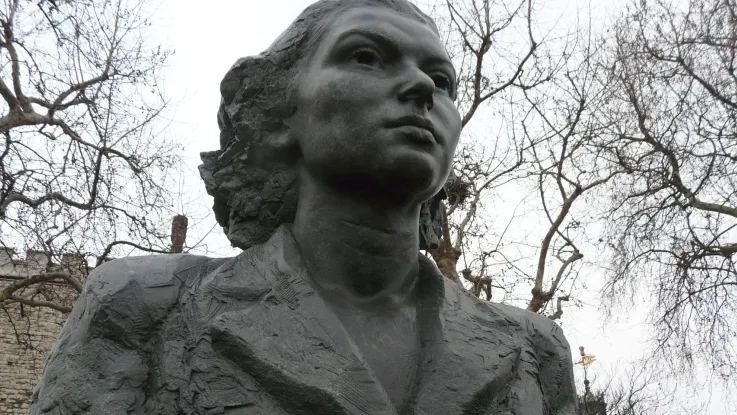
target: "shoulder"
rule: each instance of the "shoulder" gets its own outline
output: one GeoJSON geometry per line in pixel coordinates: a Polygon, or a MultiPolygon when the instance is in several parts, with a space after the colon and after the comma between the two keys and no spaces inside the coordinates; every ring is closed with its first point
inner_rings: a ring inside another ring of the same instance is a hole
{"type": "Polygon", "coordinates": [[[533,356],[541,388],[551,409],[553,414],[575,414],[576,395],[573,377],[573,363],[570,347],[559,325],[545,316],[512,306],[483,301],[457,285],[449,291],[446,283],[446,301],[456,302],[469,313],[470,317],[487,325],[496,327],[526,346],[533,356]]]}
{"type": "Polygon", "coordinates": [[[199,276],[204,275],[230,259],[217,259],[185,254],[146,256],[121,258],[104,264],[94,269],[89,275],[83,292],[72,315],[86,320],[91,333],[120,340],[126,343],[145,343],[151,334],[150,330],[163,320],[179,299],[181,290],[199,276]]]}
{"type": "Polygon", "coordinates": [[[559,325],[552,320],[539,314],[511,306],[491,303],[490,306],[518,322],[522,329],[522,334],[534,352],[537,361],[540,386],[546,398],[552,414],[561,415],[572,415],[576,413],[577,399],[573,371],[573,363],[570,346],[559,325]]]}
{"type": "Polygon", "coordinates": [[[576,393],[573,375],[573,363],[570,346],[559,325],[552,320],[542,315],[508,305],[489,303],[489,307],[518,325],[519,329],[517,337],[523,339],[533,351],[536,359],[540,385],[553,414],[576,414],[576,393]]]}
{"type": "Polygon", "coordinates": [[[570,354],[570,348],[562,330],[556,322],[542,315],[523,309],[508,305],[495,303],[487,303],[489,308],[493,309],[497,313],[505,316],[507,319],[515,322],[532,342],[536,349],[542,349],[551,352],[570,354]]]}
{"type": "Polygon", "coordinates": [[[166,287],[178,287],[182,281],[182,274],[194,268],[200,268],[208,265],[212,262],[223,261],[222,259],[213,259],[200,256],[184,254],[174,254],[170,255],[162,255],[127,257],[104,263],[93,270],[88,277],[85,288],[85,294],[92,294],[102,299],[121,295],[125,296],[125,292],[133,287],[139,287],[143,289],[166,291],[166,287]]]}
{"type": "Polygon", "coordinates": [[[570,353],[568,343],[560,327],[552,320],[542,315],[509,305],[490,302],[482,300],[473,295],[458,284],[450,281],[445,282],[446,302],[459,306],[476,319],[493,321],[496,327],[506,327],[507,334],[519,339],[523,338],[536,349],[543,349],[551,352],[570,353]]]}

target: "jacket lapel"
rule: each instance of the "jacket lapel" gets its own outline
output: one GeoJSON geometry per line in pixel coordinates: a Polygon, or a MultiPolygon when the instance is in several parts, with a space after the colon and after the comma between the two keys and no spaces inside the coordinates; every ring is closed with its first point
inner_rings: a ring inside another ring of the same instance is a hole
{"type": "Polygon", "coordinates": [[[282,226],[262,248],[262,253],[251,253],[244,256],[237,274],[250,280],[252,275],[260,275],[273,288],[256,301],[238,310],[226,311],[214,317],[209,326],[213,348],[235,362],[260,383],[293,414],[362,414],[397,415],[389,398],[364,361],[337,318],[306,281],[306,271],[290,231],[282,226]]]}
{"type": "MultiPolygon", "coordinates": [[[[244,287],[237,298],[216,301],[206,307],[212,311],[204,314],[213,348],[251,375],[285,406],[290,414],[358,414],[397,415],[397,411],[337,317],[308,283],[307,271],[290,230],[282,225],[266,244],[251,249],[238,256],[227,279],[206,277],[201,291],[209,299],[224,291],[217,286],[244,287]]],[[[444,278],[431,260],[419,254],[421,299],[418,319],[422,349],[420,357],[418,383],[411,395],[409,407],[412,414],[513,414],[514,399],[509,396],[526,392],[515,389],[520,376],[527,368],[523,345],[510,334],[510,322],[500,314],[489,315],[489,307],[479,308],[480,302],[454,283],[444,278]]]]}
{"type": "Polygon", "coordinates": [[[423,339],[423,355],[421,363],[421,381],[414,401],[415,414],[501,414],[514,413],[515,399],[509,397],[523,391],[516,390],[523,382],[516,382],[520,376],[520,368],[524,366],[523,345],[511,335],[508,328],[511,322],[499,314],[489,313],[493,308],[487,307],[461,287],[444,277],[430,259],[420,256],[425,301],[424,320],[421,334],[423,339]]]}

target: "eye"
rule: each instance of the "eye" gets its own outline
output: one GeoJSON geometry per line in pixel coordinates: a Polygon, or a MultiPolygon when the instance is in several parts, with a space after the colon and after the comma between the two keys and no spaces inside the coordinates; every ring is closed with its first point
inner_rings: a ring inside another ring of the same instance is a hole
{"type": "Polygon", "coordinates": [[[364,48],[356,51],[352,54],[352,60],[358,64],[366,67],[373,68],[377,68],[382,66],[382,60],[379,54],[375,51],[371,49],[364,48]]]}
{"type": "Polygon", "coordinates": [[[435,74],[430,77],[434,82],[436,88],[448,92],[446,93],[451,93],[452,88],[452,84],[451,79],[447,75],[441,74],[435,74]]]}

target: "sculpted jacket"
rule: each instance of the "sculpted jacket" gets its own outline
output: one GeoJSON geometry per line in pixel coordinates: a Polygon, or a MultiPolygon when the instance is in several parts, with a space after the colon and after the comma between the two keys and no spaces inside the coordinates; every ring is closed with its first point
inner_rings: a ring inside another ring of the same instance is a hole
{"type": "MultiPolygon", "coordinates": [[[[30,414],[246,414],[395,415],[399,414],[338,319],[307,282],[307,272],[289,227],[281,226],[266,244],[253,247],[234,258],[219,259],[182,255],[124,258],[95,268],[45,365],[45,372],[33,395],[30,414]]],[[[558,326],[545,317],[507,306],[484,302],[442,276],[432,261],[419,253],[421,302],[420,327],[422,348],[417,383],[411,395],[411,414],[575,415],[576,400],[569,346],[558,326]]]]}

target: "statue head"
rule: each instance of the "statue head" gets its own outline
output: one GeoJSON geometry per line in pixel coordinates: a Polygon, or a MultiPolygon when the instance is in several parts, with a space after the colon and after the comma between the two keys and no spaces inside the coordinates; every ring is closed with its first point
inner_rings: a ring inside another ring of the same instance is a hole
{"type": "MultiPolygon", "coordinates": [[[[323,167],[354,170],[350,180],[360,180],[362,174],[370,185],[371,177],[382,172],[369,171],[371,163],[363,170],[359,167],[362,163],[359,151],[382,151],[377,146],[372,149],[370,136],[361,131],[361,122],[319,130],[330,125],[329,114],[319,114],[320,108],[332,108],[315,104],[313,112],[311,102],[319,103],[351,88],[350,84],[330,86],[330,79],[321,78],[320,69],[314,67],[314,60],[329,59],[321,45],[331,35],[331,29],[340,19],[359,9],[393,14],[420,24],[423,36],[432,38],[428,46],[437,56],[442,48],[434,22],[407,0],[321,0],[307,8],[270,47],[259,55],[239,59],[230,69],[221,83],[222,98],[218,116],[220,131],[220,150],[202,153],[201,175],[205,182],[208,193],[214,197],[214,213],[233,245],[244,249],[267,240],[279,225],[293,222],[297,208],[299,165],[304,160],[318,160],[326,153],[333,152],[332,163],[323,163],[323,167]],[[300,141],[297,137],[307,129],[317,136],[336,135],[365,140],[346,144],[360,147],[345,147],[347,156],[343,161],[340,145],[322,148],[319,140],[300,141]],[[312,84],[326,86],[323,90],[313,91],[312,84]]],[[[420,209],[420,249],[432,249],[437,246],[441,232],[442,216],[440,202],[445,196],[443,186],[450,171],[450,163],[460,130],[460,120],[452,101],[455,94],[455,75],[448,61],[444,58],[441,71],[417,75],[425,78],[406,88],[407,99],[422,101],[423,110],[432,109],[433,105],[440,105],[441,124],[435,126],[436,136],[443,137],[443,151],[432,153],[438,167],[425,171],[420,164],[406,166],[407,175],[423,175],[420,180],[416,177],[404,183],[400,179],[395,185],[398,193],[419,182],[417,191],[409,190],[424,200],[420,209]],[[439,87],[448,97],[439,103],[433,103],[433,92],[439,87]]],[[[351,55],[352,62],[370,70],[379,58],[368,53],[363,56],[351,55]]],[[[429,138],[410,127],[410,139],[421,140],[429,138]]],[[[347,120],[360,120],[355,110],[347,120]]],[[[357,105],[363,105],[360,95],[355,95],[357,105]]],[[[365,25],[365,16],[353,16],[365,25]]],[[[375,105],[367,98],[365,105],[375,105]]],[[[381,24],[379,15],[375,24],[381,24]]]]}

